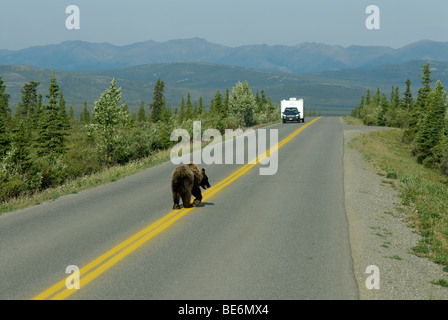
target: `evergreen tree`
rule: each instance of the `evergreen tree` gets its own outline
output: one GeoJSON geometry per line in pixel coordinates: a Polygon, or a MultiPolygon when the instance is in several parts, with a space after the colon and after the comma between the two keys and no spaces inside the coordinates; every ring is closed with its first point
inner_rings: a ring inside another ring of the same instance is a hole
{"type": "Polygon", "coordinates": [[[259,108],[259,112],[261,113],[265,113],[266,111],[266,105],[268,101],[267,100],[264,90],[262,88],[261,92],[260,101],[261,102],[259,108]]]}
{"type": "Polygon", "coordinates": [[[223,110],[224,108],[224,116],[227,117],[229,113],[230,107],[230,93],[228,88],[226,88],[226,95],[224,101],[223,110]]]}
{"type": "Polygon", "coordinates": [[[69,115],[70,122],[70,126],[76,124],[76,119],[74,114],[74,110],[72,106],[70,106],[70,117],[69,115]]]}
{"type": "Polygon", "coordinates": [[[390,101],[390,108],[393,109],[397,108],[399,107],[401,102],[400,99],[399,92],[399,88],[398,86],[394,88],[392,85],[392,89],[390,101]]]}
{"type": "Polygon", "coordinates": [[[14,116],[12,120],[12,127],[18,126],[16,125],[22,120],[26,120],[26,117],[23,110],[22,103],[20,102],[18,102],[17,105],[14,115],[14,116]]]}
{"type": "Polygon", "coordinates": [[[271,97],[267,98],[265,106],[266,108],[267,118],[267,122],[270,123],[270,122],[275,120],[276,119],[280,119],[279,111],[279,107],[273,103],[271,97]]]}
{"type": "Polygon", "coordinates": [[[189,92],[188,93],[187,97],[186,110],[185,115],[185,119],[192,119],[193,113],[191,98],[191,96],[189,92]]]}
{"type": "Polygon", "coordinates": [[[404,97],[402,101],[401,107],[406,110],[410,111],[414,102],[413,103],[413,99],[411,89],[411,80],[408,78],[406,82],[406,89],[404,93],[404,97]]]}
{"type": "Polygon", "coordinates": [[[5,93],[6,88],[0,74],[0,159],[2,159],[6,154],[10,147],[11,140],[9,131],[8,120],[8,114],[10,113],[9,104],[9,98],[10,98],[9,94],[5,93]]]}
{"type": "Polygon", "coordinates": [[[193,108],[193,118],[196,119],[198,118],[199,112],[198,107],[198,103],[195,101],[193,108]]]}
{"type": "Polygon", "coordinates": [[[380,102],[380,106],[381,108],[379,113],[378,114],[378,124],[379,126],[383,126],[387,125],[386,119],[386,115],[389,109],[389,102],[385,93],[382,93],[380,102]]]}
{"type": "Polygon", "coordinates": [[[45,110],[41,115],[38,126],[38,132],[36,140],[37,144],[37,151],[39,156],[50,155],[55,155],[64,153],[66,150],[65,141],[65,137],[67,134],[65,130],[67,128],[61,117],[61,108],[58,99],[60,96],[60,90],[53,73],[50,80],[49,92],[47,96],[49,100],[47,105],[45,106],[45,110]]]}
{"type": "Polygon", "coordinates": [[[21,90],[22,96],[15,114],[14,121],[16,123],[24,118],[27,122],[27,126],[36,127],[36,117],[35,117],[38,101],[37,87],[40,85],[40,82],[31,81],[31,82],[25,84],[21,90]]]}
{"type": "Polygon", "coordinates": [[[431,83],[435,80],[431,78],[431,71],[429,62],[422,67],[422,69],[423,75],[419,74],[419,76],[422,80],[422,83],[423,87],[421,87],[418,91],[417,103],[419,110],[419,112],[425,114],[426,109],[432,89],[431,84],[431,83]]]}
{"type": "Polygon", "coordinates": [[[373,102],[375,106],[379,106],[381,102],[382,95],[380,91],[379,87],[378,85],[377,90],[373,96],[373,102]]]}
{"type": "Polygon", "coordinates": [[[213,103],[214,109],[213,111],[215,115],[219,116],[220,117],[224,117],[224,109],[223,98],[220,92],[221,91],[217,91],[214,97],[213,103]]]}
{"type": "Polygon", "coordinates": [[[59,112],[60,120],[65,129],[69,129],[70,127],[70,120],[68,115],[66,111],[66,103],[61,90],[60,95],[59,106],[60,110],[59,112]]]}
{"type": "Polygon", "coordinates": [[[170,119],[171,121],[172,114],[172,110],[170,106],[166,105],[166,103],[164,100],[164,106],[163,110],[162,119],[165,123],[169,123],[170,119]]]}
{"type": "Polygon", "coordinates": [[[412,106],[409,116],[409,124],[407,129],[403,133],[403,137],[402,139],[404,143],[410,143],[414,141],[419,130],[420,123],[426,116],[428,100],[431,94],[432,89],[430,84],[435,80],[431,78],[431,71],[429,63],[426,63],[422,68],[423,75],[419,74],[419,76],[422,80],[422,87],[418,91],[417,101],[415,105],[412,106]]]}
{"type": "Polygon", "coordinates": [[[430,96],[426,97],[426,102],[427,110],[416,137],[416,149],[414,153],[417,155],[417,161],[421,163],[425,162],[429,165],[434,163],[434,149],[438,144],[442,136],[445,132],[445,116],[447,108],[447,104],[446,95],[447,95],[441,82],[437,81],[435,89],[431,91],[430,96]]]}
{"type": "Polygon", "coordinates": [[[182,123],[185,119],[186,118],[185,115],[186,114],[185,107],[184,97],[182,97],[180,109],[179,118],[182,123]]]}
{"type": "Polygon", "coordinates": [[[365,103],[367,104],[365,105],[371,105],[372,102],[371,93],[369,89],[367,91],[365,103]]]}
{"type": "Polygon", "coordinates": [[[164,82],[159,79],[158,80],[154,88],[153,97],[153,101],[150,106],[152,110],[151,117],[152,122],[156,122],[160,120],[161,120],[165,104],[164,93],[164,86],[165,86],[164,82]]]}
{"type": "Polygon", "coordinates": [[[83,110],[81,114],[80,121],[83,124],[90,124],[91,122],[91,117],[89,112],[87,108],[87,103],[85,100],[83,110]]]}
{"type": "Polygon", "coordinates": [[[146,121],[146,115],[144,106],[144,102],[142,98],[141,102],[140,107],[137,118],[137,121],[141,123],[146,121]]]}
{"type": "Polygon", "coordinates": [[[17,170],[19,174],[25,174],[32,164],[29,151],[31,138],[31,133],[30,128],[27,124],[26,119],[21,119],[16,126],[13,131],[12,147],[14,151],[12,158],[12,160],[15,164],[17,170]]]}
{"type": "Polygon", "coordinates": [[[365,106],[365,98],[366,97],[362,96],[360,103],[356,108],[352,110],[351,116],[357,118],[362,118],[361,114],[365,106]]]}
{"type": "Polygon", "coordinates": [[[203,116],[205,109],[203,104],[203,100],[201,96],[199,99],[198,106],[198,116],[201,117],[203,116]]]}
{"type": "Polygon", "coordinates": [[[44,113],[45,108],[43,104],[42,103],[42,96],[39,92],[38,96],[36,108],[36,110],[33,121],[33,129],[37,129],[39,124],[39,122],[44,113]]]}

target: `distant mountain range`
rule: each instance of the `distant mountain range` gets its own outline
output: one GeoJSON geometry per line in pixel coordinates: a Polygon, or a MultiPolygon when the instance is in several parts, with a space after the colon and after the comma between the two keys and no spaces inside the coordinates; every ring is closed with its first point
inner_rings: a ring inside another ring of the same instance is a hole
{"type": "MultiPolygon", "coordinates": [[[[151,100],[155,83],[159,77],[166,83],[165,91],[166,101],[173,109],[180,106],[181,99],[190,93],[193,101],[197,101],[201,96],[207,106],[218,89],[224,95],[226,87],[230,90],[239,81],[247,80],[254,92],[262,90],[278,104],[280,100],[295,97],[303,98],[308,109],[319,111],[326,115],[339,115],[348,114],[359,102],[368,89],[374,90],[378,87],[389,96],[392,86],[399,86],[401,95],[404,92],[406,78],[411,78],[414,95],[421,85],[421,80],[418,76],[422,66],[428,60],[413,60],[404,63],[368,68],[345,69],[303,74],[297,74],[207,63],[185,62],[142,65],[124,68],[89,71],[55,71],[55,77],[64,94],[68,106],[72,106],[79,115],[85,100],[92,111],[93,102],[99,98],[102,92],[109,87],[111,79],[115,78],[118,86],[122,88],[123,98],[133,112],[137,113],[141,100],[145,101],[146,111],[151,100]]],[[[38,91],[44,96],[48,93],[49,81],[53,70],[22,65],[18,66],[0,65],[0,74],[7,87],[6,91],[11,95],[10,106],[14,110],[21,97],[20,90],[27,81],[41,81],[38,91]]],[[[432,76],[446,84],[448,80],[448,62],[431,61],[432,76]]]]}
{"type": "Polygon", "coordinates": [[[193,62],[206,63],[292,73],[308,73],[351,68],[371,68],[388,64],[397,64],[419,59],[448,62],[448,42],[438,42],[426,40],[420,41],[398,49],[378,46],[354,46],[346,47],[316,43],[303,43],[296,46],[288,46],[248,45],[237,47],[230,47],[211,43],[203,39],[193,38],[194,39],[174,40],[163,42],[147,41],[124,46],[117,46],[107,43],[92,43],[80,41],[67,41],[60,44],[37,46],[15,51],[7,50],[0,50],[0,65],[30,65],[41,68],[69,71],[80,71],[110,69],[129,67],[146,64],[156,64],[180,62],[193,62]]]}

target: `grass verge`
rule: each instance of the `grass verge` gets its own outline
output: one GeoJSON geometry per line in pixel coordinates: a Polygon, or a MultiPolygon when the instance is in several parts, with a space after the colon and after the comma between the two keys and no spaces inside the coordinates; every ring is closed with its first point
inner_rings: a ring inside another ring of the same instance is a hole
{"type": "Polygon", "coordinates": [[[360,119],[349,116],[344,116],[343,119],[345,123],[345,124],[350,125],[357,125],[361,126],[364,125],[362,120],[360,119]]]}
{"type": "Polygon", "coordinates": [[[54,200],[65,195],[72,194],[98,186],[106,183],[113,182],[125,177],[139,172],[167,161],[170,159],[170,150],[162,150],[149,157],[120,166],[116,166],[105,169],[103,171],[69,181],[65,182],[63,185],[37,192],[31,195],[21,196],[17,198],[13,198],[0,204],[0,215],[4,213],[13,211],[40,204],[44,202],[54,200]]]}
{"type": "Polygon", "coordinates": [[[393,186],[399,190],[403,204],[407,207],[406,213],[409,218],[409,226],[419,232],[423,238],[412,250],[416,255],[428,258],[436,263],[447,266],[448,262],[448,179],[435,170],[419,165],[411,154],[411,146],[404,145],[401,141],[403,131],[395,129],[384,131],[378,131],[362,134],[352,140],[349,145],[359,151],[368,162],[382,175],[395,180],[393,186]]]}

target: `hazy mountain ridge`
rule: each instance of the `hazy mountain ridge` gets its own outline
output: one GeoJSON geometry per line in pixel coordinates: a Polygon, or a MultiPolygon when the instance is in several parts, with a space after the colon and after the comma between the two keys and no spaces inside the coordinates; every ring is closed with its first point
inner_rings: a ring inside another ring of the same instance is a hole
{"type": "Polygon", "coordinates": [[[26,49],[14,51],[8,50],[0,50],[0,64],[7,65],[31,65],[42,68],[72,71],[112,69],[148,64],[154,64],[180,62],[199,62],[252,68],[257,69],[295,73],[305,73],[318,72],[335,69],[358,68],[374,67],[386,64],[396,64],[418,59],[432,60],[448,62],[448,42],[438,42],[426,40],[420,41],[398,49],[379,46],[352,46],[346,47],[316,43],[304,43],[294,46],[277,45],[273,46],[263,45],[248,45],[237,47],[230,47],[212,43],[203,39],[195,38],[194,39],[172,40],[164,42],[146,41],[123,46],[118,46],[107,43],[93,43],[81,41],[68,41],[58,44],[31,47],[26,49]]]}
{"type": "MultiPolygon", "coordinates": [[[[404,92],[406,78],[410,78],[412,82],[412,90],[416,93],[422,82],[418,75],[425,60],[414,60],[402,64],[388,65],[372,68],[345,69],[306,74],[295,74],[205,63],[193,63],[189,62],[146,65],[124,68],[85,72],[63,71],[54,71],[57,81],[61,88],[68,106],[72,105],[78,114],[81,110],[84,100],[88,103],[90,110],[103,91],[109,87],[111,79],[115,78],[118,86],[122,88],[123,98],[133,112],[137,112],[142,98],[147,108],[152,99],[153,89],[158,77],[166,83],[165,91],[167,104],[174,108],[180,106],[181,99],[190,93],[193,101],[203,98],[204,104],[209,105],[211,99],[218,90],[224,95],[227,87],[230,91],[237,81],[247,80],[254,92],[261,89],[277,103],[290,97],[299,97],[304,99],[307,107],[325,114],[346,114],[357,105],[367,89],[376,90],[377,86],[389,96],[392,86],[399,86],[401,95],[404,92]]],[[[6,91],[11,95],[10,105],[13,110],[21,98],[20,90],[27,81],[40,81],[39,91],[44,97],[48,93],[49,81],[53,70],[26,66],[0,66],[0,74],[7,87],[6,91]]],[[[440,79],[444,84],[448,83],[448,63],[444,62],[431,61],[433,79],[440,79]]]]}

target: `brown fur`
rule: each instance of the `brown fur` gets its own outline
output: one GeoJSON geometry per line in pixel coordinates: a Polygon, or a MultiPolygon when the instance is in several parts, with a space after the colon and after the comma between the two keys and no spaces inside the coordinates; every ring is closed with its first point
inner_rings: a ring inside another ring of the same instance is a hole
{"type": "Polygon", "coordinates": [[[191,163],[187,165],[182,165],[178,167],[173,171],[171,184],[174,206],[173,204],[173,209],[180,209],[180,198],[182,198],[184,208],[189,208],[193,206],[190,203],[192,195],[195,196],[194,205],[200,204],[202,200],[202,196],[200,186],[204,189],[210,188],[207,175],[205,173],[205,169],[199,169],[195,164],[191,163]]]}

